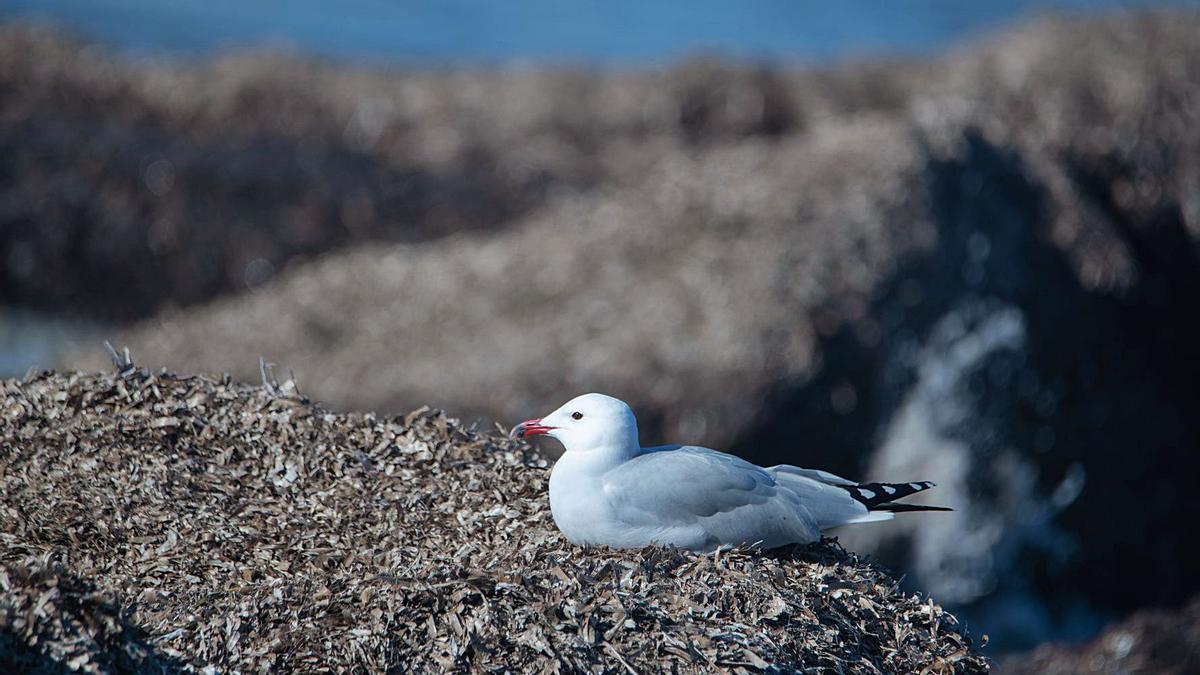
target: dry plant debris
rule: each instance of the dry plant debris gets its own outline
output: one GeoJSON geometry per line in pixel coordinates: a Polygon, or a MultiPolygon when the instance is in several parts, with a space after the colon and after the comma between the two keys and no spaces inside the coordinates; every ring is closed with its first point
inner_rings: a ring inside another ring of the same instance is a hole
{"type": "Polygon", "coordinates": [[[983,672],[989,667],[952,617],[931,601],[899,591],[894,578],[831,543],[780,553],[730,552],[716,556],[650,548],[637,552],[572,547],[554,529],[546,498],[547,462],[507,439],[469,429],[427,408],[395,418],[328,412],[298,396],[290,382],[266,387],[128,368],[122,374],[42,373],[0,384],[0,670],[282,671],[287,670],[557,672],[696,672],[795,669],[816,672],[983,672]]]}

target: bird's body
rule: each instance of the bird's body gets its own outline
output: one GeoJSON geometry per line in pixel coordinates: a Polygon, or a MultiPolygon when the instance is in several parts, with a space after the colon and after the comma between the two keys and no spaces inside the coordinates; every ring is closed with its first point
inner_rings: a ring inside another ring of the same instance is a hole
{"type": "Polygon", "coordinates": [[[701,551],[744,544],[768,548],[820,540],[822,530],[842,525],[891,519],[894,510],[935,509],[892,504],[888,502],[931,487],[933,483],[859,484],[827,473],[785,465],[763,468],[729,454],[694,446],[640,447],[634,414],[622,401],[598,394],[589,394],[575,398],[549,416],[520,424],[513,432],[522,435],[551,435],[563,442],[566,451],[553,468],[550,480],[550,505],[556,525],[575,544],[635,548],[656,544],[701,551]]]}

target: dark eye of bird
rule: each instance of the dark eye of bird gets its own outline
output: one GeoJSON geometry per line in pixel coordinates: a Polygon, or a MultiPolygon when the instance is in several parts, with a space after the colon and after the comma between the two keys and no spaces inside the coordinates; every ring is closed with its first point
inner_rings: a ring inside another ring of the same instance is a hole
{"type": "Polygon", "coordinates": [[[573,412],[571,416],[574,420],[578,420],[582,419],[583,415],[581,412],[575,411],[577,412],[573,412]]]}

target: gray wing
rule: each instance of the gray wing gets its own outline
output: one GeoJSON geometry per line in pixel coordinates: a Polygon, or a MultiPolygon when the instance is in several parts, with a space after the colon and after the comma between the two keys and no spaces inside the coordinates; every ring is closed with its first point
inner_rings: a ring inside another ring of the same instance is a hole
{"type": "Polygon", "coordinates": [[[624,463],[605,476],[605,494],[619,518],[630,525],[652,526],[693,524],[697,520],[751,505],[764,504],[778,495],[778,487],[774,478],[765,470],[735,456],[698,447],[682,446],[675,449],[656,449],[624,463]]]}
{"type": "Polygon", "coordinates": [[[713,548],[719,545],[760,542],[767,547],[820,539],[820,527],[795,491],[781,485],[772,472],[734,456],[700,447],[683,446],[676,449],[655,449],[623,464],[604,476],[604,495],[615,518],[629,527],[651,529],[661,533],[660,541],[676,542],[689,548],[713,548]]]}
{"type": "Polygon", "coordinates": [[[829,485],[844,486],[855,486],[857,483],[825,471],[810,469],[806,469],[790,465],[776,465],[766,469],[776,475],[781,474],[798,476],[829,485]]]}

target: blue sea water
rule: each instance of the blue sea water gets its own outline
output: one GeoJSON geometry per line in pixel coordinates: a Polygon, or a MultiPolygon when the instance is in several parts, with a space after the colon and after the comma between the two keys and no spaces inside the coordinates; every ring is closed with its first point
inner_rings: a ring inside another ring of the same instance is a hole
{"type": "Polygon", "coordinates": [[[1200,0],[845,0],[761,0],[742,2],[707,0],[580,0],[573,2],[550,0],[428,0],[408,2],[381,0],[0,0],[0,17],[46,18],[95,39],[141,54],[201,55],[231,47],[279,47],[319,56],[358,62],[457,65],[527,62],[621,66],[653,64],[699,54],[757,60],[818,62],[847,57],[926,54],[1038,13],[1059,11],[1082,12],[1141,8],[1159,5],[1200,7],[1200,0]]]}

